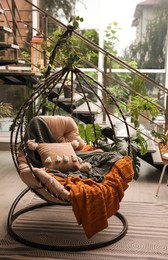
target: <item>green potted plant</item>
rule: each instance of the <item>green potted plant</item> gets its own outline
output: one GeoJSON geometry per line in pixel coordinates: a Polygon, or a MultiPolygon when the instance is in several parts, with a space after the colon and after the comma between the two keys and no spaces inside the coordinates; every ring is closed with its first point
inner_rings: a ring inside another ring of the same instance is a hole
{"type": "Polygon", "coordinates": [[[136,128],[139,127],[140,122],[147,128],[149,127],[150,123],[150,121],[154,118],[156,118],[160,111],[159,106],[161,107],[158,103],[156,98],[151,97],[147,96],[138,96],[138,95],[132,97],[130,103],[129,102],[128,107],[130,110],[131,120],[134,124],[136,128]],[[143,118],[143,122],[141,121],[143,118]]]}
{"type": "Polygon", "coordinates": [[[0,102],[0,117],[6,117],[4,116],[11,117],[12,116],[12,112],[13,110],[12,105],[8,103],[0,102]]]}
{"type": "MultiPolygon", "coordinates": [[[[110,93],[115,99],[123,112],[125,113],[127,109],[127,106],[125,101],[127,94],[127,92],[123,90],[123,88],[121,86],[117,85],[110,85],[108,88],[108,90],[110,93]]],[[[106,101],[106,108],[110,114],[118,113],[118,110],[116,105],[115,104],[115,103],[111,97],[108,97],[106,101]]]]}
{"type": "Polygon", "coordinates": [[[86,125],[82,123],[79,123],[78,126],[79,133],[82,139],[88,144],[94,144],[102,137],[101,128],[98,124],[95,124],[93,127],[93,124],[88,124],[86,125]]]}
{"type": "MultiPolygon", "coordinates": [[[[0,118],[1,119],[5,117],[11,117],[13,113],[13,108],[11,104],[10,103],[0,102],[0,118]]],[[[0,128],[2,127],[2,121],[0,120],[0,128]]]]}

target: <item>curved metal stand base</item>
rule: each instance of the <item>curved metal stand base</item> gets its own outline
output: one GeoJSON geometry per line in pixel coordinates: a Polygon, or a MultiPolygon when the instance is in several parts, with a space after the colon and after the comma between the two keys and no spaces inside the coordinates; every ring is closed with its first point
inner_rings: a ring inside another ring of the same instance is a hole
{"type": "Polygon", "coordinates": [[[17,241],[29,246],[41,249],[56,251],[78,251],[89,250],[107,246],[117,242],[125,236],[127,232],[128,226],[127,220],[125,218],[121,213],[118,212],[114,215],[122,222],[123,226],[122,230],[115,236],[113,238],[106,241],[98,242],[92,244],[71,246],[67,245],[60,245],[62,246],[54,245],[50,245],[38,243],[26,239],[22,237],[17,234],[16,233],[13,228],[13,222],[20,216],[24,213],[28,212],[35,209],[40,208],[47,206],[53,205],[53,203],[48,203],[46,202],[27,207],[24,208],[20,210],[15,213],[14,212],[17,205],[21,199],[21,198],[31,189],[27,188],[22,192],[21,192],[12,205],[8,215],[7,229],[9,234],[17,241]]]}

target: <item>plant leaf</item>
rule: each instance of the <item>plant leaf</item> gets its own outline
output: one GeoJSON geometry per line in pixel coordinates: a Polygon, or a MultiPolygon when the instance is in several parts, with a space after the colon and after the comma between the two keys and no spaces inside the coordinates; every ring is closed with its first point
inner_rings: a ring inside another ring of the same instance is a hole
{"type": "Polygon", "coordinates": [[[136,141],[140,148],[139,152],[140,152],[141,155],[145,155],[146,154],[148,149],[148,145],[145,139],[141,134],[140,131],[137,130],[136,137],[137,137],[136,141]]]}

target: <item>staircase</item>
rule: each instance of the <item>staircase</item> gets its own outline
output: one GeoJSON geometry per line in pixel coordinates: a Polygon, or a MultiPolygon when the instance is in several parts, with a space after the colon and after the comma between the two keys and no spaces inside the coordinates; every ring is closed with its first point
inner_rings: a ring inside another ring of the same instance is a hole
{"type": "MultiPolygon", "coordinates": [[[[21,59],[19,53],[20,47],[17,43],[16,37],[15,37],[13,28],[11,26],[3,9],[1,3],[0,14],[1,20],[4,24],[0,26],[0,82],[1,88],[10,85],[15,86],[22,85],[28,86],[32,88],[38,83],[39,76],[34,73],[26,71],[26,67],[24,67],[25,61],[21,59]]],[[[0,142],[1,146],[0,150],[9,150],[9,137],[10,133],[7,129],[9,126],[10,118],[0,118],[0,142]]],[[[9,102],[0,97],[0,102],[9,102]]]]}
{"type": "MultiPolygon", "coordinates": [[[[139,95],[136,91],[131,88],[128,81],[123,81],[122,73],[127,73],[130,77],[134,77],[136,75],[143,79],[148,86],[156,93],[167,95],[168,93],[164,86],[159,83],[155,82],[148,76],[133,68],[124,62],[85,38],[77,31],[73,31],[72,35],[85,44],[87,48],[90,48],[95,55],[99,54],[103,56],[104,63],[103,68],[91,61],[86,59],[86,57],[82,57],[82,66],[78,66],[82,72],[79,73],[80,77],[85,81],[87,77],[82,74],[84,71],[90,79],[90,75],[94,73],[100,85],[94,80],[82,85],[85,90],[82,92],[77,82],[71,81],[69,88],[74,93],[67,97],[64,95],[58,95],[58,92],[62,85],[60,80],[51,91],[49,89],[48,100],[50,103],[55,104],[64,111],[74,117],[86,124],[96,122],[102,126],[109,126],[109,121],[104,112],[105,107],[102,107],[100,100],[96,100],[91,96],[89,96],[92,88],[97,89],[97,94],[93,95],[101,99],[104,105],[106,106],[106,96],[108,87],[113,85],[118,87],[130,95],[134,94],[139,95]],[[84,94],[88,97],[89,102],[85,103],[84,94]],[[101,85],[103,85],[103,89],[102,91],[101,85]]],[[[13,34],[14,43],[0,43],[0,50],[2,51],[14,50],[15,58],[5,59],[1,59],[0,64],[0,78],[5,86],[5,84],[22,84],[31,85],[32,89],[38,82],[40,75],[38,70],[38,75],[36,72],[27,72],[24,69],[24,64],[19,53],[20,47],[16,43],[17,38],[21,39],[25,49],[33,48],[37,56],[43,60],[44,66],[48,64],[50,56],[47,52],[42,50],[38,45],[34,46],[29,40],[29,42],[21,37],[21,33],[16,25],[17,24],[25,24],[31,33],[34,29],[37,35],[40,35],[41,38],[36,37],[33,39],[41,41],[43,38],[43,44],[51,43],[56,44],[51,36],[51,26],[53,31],[59,28],[66,30],[67,26],[62,23],[39,8],[35,6],[28,0],[24,0],[25,4],[29,5],[29,7],[34,8],[38,14],[39,19],[43,19],[38,30],[25,20],[15,4],[13,11],[9,8],[11,12],[17,12],[12,16],[14,20],[13,24],[15,25],[14,31],[5,24],[0,27],[1,33],[7,34],[13,34]],[[14,70],[9,70],[11,63],[15,65],[14,70]],[[19,72],[16,70],[19,66],[19,72]],[[18,65],[23,65],[22,68],[18,65]],[[15,19],[17,13],[17,19],[15,19]]],[[[119,96],[115,98],[120,108],[115,114],[110,113],[114,125],[118,126],[119,137],[124,137],[124,133],[121,134],[124,121],[122,116],[125,112],[123,107],[127,104],[128,99],[119,96]]],[[[160,164],[153,159],[153,155],[157,147],[153,146],[155,148],[149,150],[148,155],[141,157],[151,164],[156,166],[160,164]]],[[[38,69],[38,64],[39,60],[35,60],[34,64],[31,60],[32,71],[38,69]]],[[[127,121],[129,129],[134,135],[136,130],[132,123],[127,121]]],[[[105,129],[103,133],[106,137],[110,138],[113,136],[111,131],[105,129]]],[[[166,109],[163,107],[160,111],[162,115],[166,118],[166,109]]],[[[58,61],[53,59],[52,64],[57,67],[59,67],[58,61]]],[[[154,128],[160,127],[156,122],[152,122],[154,128]]],[[[145,134],[146,138],[152,142],[152,137],[145,134]]],[[[1,15],[4,15],[3,8],[0,8],[1,15]]],[[[4,16],[4,20],[7,21],[6,16],[4,16]]],[[[130,117],[128,113],[125,117],[130,117]]]]}
{"type": "MultiPolygon", "coordinates": [[[[17,39],[16,28],[14,28],[14,25],[18,23],[14,20],[12,22],[8,20],[8,16],[9,18],[13,20],[16,15],[16,8],[14,0],[13,3],[13,9],[11,9],[11,5],[7,2],[9,9],[8,11],[4,12],[2,4],[5,2],[1,3],[1,5],[0,12],[1,18],[1,23],[5,23],[2,25],[0,25],[0,36],[4,41],[3,43],[1,39],[0,46],[0,78],[4,83],[2,84],[28,84],[26,83],[32,84],[32,86],[37,83],[38,79],[39,78],[35,75],[36,74],[31,72],[27,72],[27,67],[24,67],[25,62],[26,61],[21,59],[22,57],[20,53],[19,54],[20,48],[20,47],[18,43],[17,44],[17,39]],[[11,13],[13,12],[13,16],[12,14],[9,16],[9,13],[11,13]],[[12,67],[8,66],[10,65],[14,65],[12,67]],[[12,27],[13,24],[13,29],[12,27]]],[[[31,66],[30,69],[31,71],[31,66]]]]}

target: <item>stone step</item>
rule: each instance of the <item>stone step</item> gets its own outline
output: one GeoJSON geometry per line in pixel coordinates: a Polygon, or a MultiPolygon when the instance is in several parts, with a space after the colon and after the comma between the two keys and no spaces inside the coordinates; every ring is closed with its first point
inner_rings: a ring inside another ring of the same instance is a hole
{"type": "Polygon", "coordinates": [[[14,44],[4,43],[0,42],[0,50],[14,49],[19,49],[19,46],[14,44]]]}
{"type": "Polygon", "coordinates": [[[25,61],[14,59],[12,60],[0,60],[0,66],[2,66],[12,64],[17,64],[15,65],[20,64],[25,64],[25,61]]]}
{"type": "Polygon", "coordinates": [[[0,31],[6,33],[12,33],[12,29],[9,28],[5,26],[0,26],[0,31]]]}
{"type": "Polygon", "coordinates": [[[88,114],[92,113],[90,114],[95,114],[99,113],[101,109],[100,110],[100,105],[95,104],[90,102],[87,104],[86,102],[84,103],[75,109],[73,112],[77,114],[88,114]]]}

